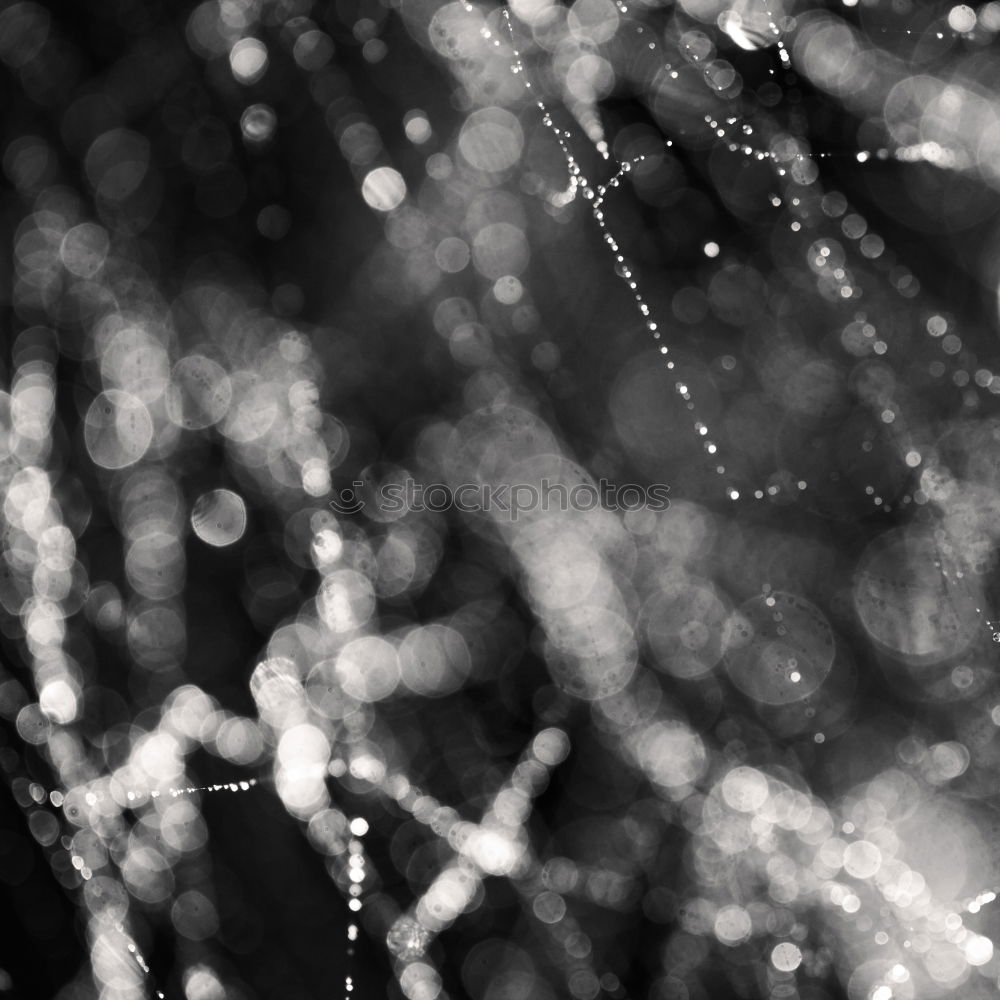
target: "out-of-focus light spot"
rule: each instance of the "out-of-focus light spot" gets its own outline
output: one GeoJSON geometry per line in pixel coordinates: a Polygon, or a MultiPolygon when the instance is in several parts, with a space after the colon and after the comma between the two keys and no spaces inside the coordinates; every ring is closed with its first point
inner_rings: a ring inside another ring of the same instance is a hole
{"type": "Polygon", "coordinates": [[[682,786],[698,779],[704,771],[707,763],[707,756],[704,744],[699,735],[679,720],[651,723],[630,736],[638,764],[650,780],[667,788],[682,786]]]}
{"type": "Polygon", "coordinates": [[[314,535],[311,544],[311,550],[313,561],[317,568],[322,570],[336,562],[340,557],[343,550],[343,540],[334,528],[323,528],[314,535]]]}
{"type": "Polygon", "coordinates": [[[504,275],[496,280],[493,290],[495,298],[504,305],[513,305],[521,300],[523,293],[523,286],[520,280],[512,275],[504,275]]]}
{"type": "Polygon", "coordinates": [[[202,494],[193,505],[190,518],[192,528],[197,537],[207,544],[216,547],[228,546],[239,540],[245,532],[247,523],[247,512],[244,500],[236,493],[227,489],[215,489],[202,494]]]}
{"type": "Polygon", "coordinates": [[[512,873],[522,856],[522,847],[505,831],[479,827],[473,829],[466,844],[466,849],[469,855],[482,870],[493,875],[508,875],[512,873]]]}
{"type": "Polygon", "coordinates": [[[471,252],[467,243],[459,237],[450,236],[443,239],[438,245],[435,251],[435,261],[443,272],[451,274],[460,272],[467,266],[471,257],[471,252]]]}
{"type": "Polygon", "coordinates": [[[219,918],[215,906],[205,894],[195,889],[188,889],[180,894],[174,901],[171,908],[171,920],[179,935],[193,941],[202,941],[214,935],[219,927],[219,918]]]}
{"type": "Polygon", "coordinates": [[[551,727],[540,731],[532,742],[532,751],[536,759],[547,766],[555,766],[562,762],[568,755],[570,748],[569,738],[563,730],[551,727]]]}
{"type": "Polygon", "coordinates": [[[49,13],[40,5],[30,2],[20,2],[6,7],[0,14],[0,59],[13,70],[28,66],[39,54],[49,38],[51,19],[49,13]]]}
{"type": "Polygon", "coordinates": [[[769,795],[768,782],[766,776],[756,769],[744,766],[732,768],[723,780],[721,787],[722,796],[728,805],[740,812],[747,813],[755,813],[761,809],[769,795]]]}
{"type": "Polygon", "coordinates": [[[167,352],[159,340],[140,326],[129,325],[121,329],[110,338],[101,354],[101,373],[108,384],[124,389],[148,405],[161,397],[169,381],[170,367],[167,352]]]}
{"type": "Polygon", "coordinates": [[[411,629],[405,636],[399,647],[399,664],[402,682],[413,693],[426,697],[442,696],[458,689],[465,683],[472,665],[468,645],[461,633],[447,625],[430,624],[411,629]]]}
{"type": "Polygon", "coordinates": [[[975,934],[971,934],[964,944],[963,949],[966,959],[971,966],[977,967],[986,965],[992,959],[994,951],[993,942],[986,936],[975,934]]]}
{"type": "Polygon", "coordinates": [[[114,129],[99,136],[89,147],[83,162],[88,180],[100,199],[111,203],[123,201],[136,191],[146,176],[150,163],[150,143],[139,134],[122,129],[114,129]]]}
{"type": "Polygon", "coordinates": [[[175,881],[172,867],[160,852],[151,846],[142,846],[138,843],[131,843],[121,868],[122,875],[130,892],[143,902],[150,904],[159,904],[170,898],[173,894],[175,881]]]}
{"type": "Polygon", "coordinates": [[[420,957],[424,954],[432,939],[432,935],[416,920],[408,915],[403,915],[394,922],[386,937],[386,943],[390,952],[398,958],[404,961],[411,961],[420,957]]]}
{"type": "Polygon", "coordinates": [[[349,163],[359,166],[368,165],[378,156],[382,149],[382,142],[377,130],[368,120],[353,120],[348,124],[338,127],[339,134],[338,143],[341,153],[349,163]]]}
{"type": "Polygon", "coordinates": [[[252,764],[259,760],[264,750],[264,742],[257,724],[246,718],[230,718],[222,722],[215,736],[215,747],[218,754],[232,763],[244,766],[252,764]]]}
{"type": "Polygon", "coordinates": [[[561,358],[561,353],[557,345],[550,341],[543,341],[532,348],[531,361],[534,366],[541,371],[548,372],[554,371],[559,365],[561,358]]]}
{"type": "Polygon", "coordinates": [[[375,64],[381,61],[388,53],[388,47],[382,39],[378,38],[372,38],[365,42],[362,47],[362,55],[365,60],[371,64],[375,64]]]}
{"type": "Polygon", "coordinates": [[[845,848],[843,866],[845,871],[856,878],[861,879],[871,878],[880,869],[882,862],[882,854],[876,845],[868,841],[862,840],[851,843],[845,848]]]}
{"type": "Polygon", "coordinates": [[[771,40],[765,8],[757,12],[748,4],[741,6],[742,10],[733,9],[725,10],[718,14],[717,21],[718,27],[723,31],[744,51],[755,51],[768,45],[771,40]]]}
{"type": "Polygon", "coordinates": [[[441,181],[446,179],[452,174],[454,167],[452,160],[447,154],[441,153],[435,153],[428,157],[425,166],[428,176],[435,180],[441,181]]]}
{"type": "Polygon", "coordinates": [[[943,317],[939,315],[933,315],[926,321],[926,329],[931,336],[938,337],[942,336],[948,331],[948,321],[943,317]]]}
{"type": "Polygon", "coordinates": [[[911,468],[917,467],[922,461],[921,454],[915,450],[911,450],[906,453],[905,460],[906,464],[911,468]]]}
{"type": "Polygon", "coordinates": [[[619,6],[608,0],[576,0],[572,6],[567,21],[567,27],[572,36],[589,44],[597,45],[610,41],[618,30],[621,18],[619,6]]]}
{"type": "Polygon", "coordinates": [[[710,258],[714,258],[718,256],[720,252],[720,248],[718,244],[714,242],[707,242],[703,247],[703,251],[706,256],[710,258]]]}
{"type": "Polygon", "coordinates": [[[930,750],[927,760],[927,776],[929,780],[937,784],[952,780],[965,772],[969,765],[971,757],[968,749],[961,743],[954,741],[935,744],[930,750]]]}
{"type": "MultiPolygon", "coordinates": [[[[615,74],[611,64],[606,59],[591,52],[584,52],[572,61],[563,78],[563,85],[568,93],[578,101],[589,104],[608,95],[614,87],[615,74]]],[[[597,120],[588,122],[585,117],[584,124],[589,137],[594,141],[602,141],[603,133],[597,120]]]]}
{"type": "Polygon", "coordinates": [[[133,750],[132,764],[149,778],[154,784],[171,784],[177,780],[183,770],[180,745],[176,737],[166,732],[158,731],[141,737],[133,750]]]}
{"type": "Polygon", "coordinates": [[[16,716],[15,727],[20,738],[30,745],[41,745],[48,741],[51,731],[50,721],[36,702],[22,707],[16,716]]]}
{"type": "Polygon", "coordinates": [[[526,237],[522,229],[515,225],[505,222],[497,222],[483,227],[475,236],[472,248],[473,260],[477,271],[484,277],[494,281],[523,272],[529,263],[530,253],[526,237]]]}
{"type": "Polygon", "coordinates": [[[984,28],[989,31],[994,32],[1000,31],[1000,4],[996,0],[992,0],[980,7],[978,14],[978,23],[984,28]]]}
{"type": "Polygon", "coordinates": [[[972,7],[964,4],[960,4],[953,7],[949,12],[947,16],[947,22],[950,28],[955,32],[964,34],[973,31],[977,22],[977,16],[972,7]]]}
{"type": "Polygon", "coordinates": [[[232,384],[224,368],[217,362],[203,355],[191,354],[178,361],[171,374],[171,383],[167,390],[166,409],[170,420],[179,427],[188,430],[202,430],[217,423],[226,415],[232,401],[232,384]]]}
{"type": "Polygon", "coordinates": [[[280,240],[286,235],[291,227],[292,218],[290,213],[282,206],[273,204],[264,207],[257,215],[257,228],[261,235],[268,239],[275,240],[280,240]]]}
{"type": "Polygon", "coordinates": [[[60,257],[65,268],[76,276],[87,279],[94,277],[104,264],[109,252],[109,237],[104,227],[91,223],[84,223],[70,229],[63,238],[60,248],[60,257]]]}
{"type": "Polygon", "coordinates": [[[405,199],[407,192],[406,184],[401,174],[391,167],[383,166],[372,170],[364,177],[361,190],[362,196],[367,205],[376,211],[389,212],[398,207],[405,199]]]}
{"type": "Polygon", "coordinates": [[[349,828],[351,833],[357,837],[361,837],[368,833],[369,827],[368,822],[362,817],[356,817],[350,821],[349,828]]]}
{"type": "Polygon", "coordinates": [[[736,905],[728,905],[721,908],[716,915],[714,923],[714,932],[719,941],[729,946],[734,947],[744,942],[750,937],[752,930],[752,922],[749,914],[743,907],[736,905]]]}
{"type": "Polygon", "coordinates": [[[323,579],[317,597],[317,603],[320,616],[325,625],[335,633],[342,633],[352,631],[367,622],[373,613],[375,604],[373,587],[367,577],[354,570],[344,569],[330,574],[323,579]]]}
{"type": "Polygon", "coordinates": [[[652,595],[643,608],[642,616],[646,621],[647,638],[658,668],[675,676],[689,679],[703,675],[715,668],[723,654],[724,630],[728,612],[714,590],[686,579],[682,585],[670,586],[652,595]]]}
{"type": "Polygon", "coordinates": [[[250,25],[249,5],[227,4],[224,9],[218,0],[205,0],[191,13],[186,26],[186,36],[191,49],[202,57],[224,55],[250,25]]]}
{"type": "Polygon", "coordinates": [[[97,466],[110,470],[122,469],[139,461],[147,452],[152,442],[154,430],[152,418],[144,403],[134,395],[112,388],[96,397],[88,409],[84,422],[84,443],[91,458],[97,466]]]}
{"type": "Polygon", "coordinates": [[[277,778],[278,791],[286,806],[298,814],[311,814],[328,803],[325,788],[326,771],[330,756],[330,743],[323,731],[317,727],[307,723],[300,723],[286,730],[279,740],[276,756],[279,767],[277,778]]]}
{"type": "Polygon", "coordinates": [[[448,60],[460,60],[482,55],[488,44],[483,36],[484,24],[483,12],[477,8],[457,1],[441,5],[435,12],[427,28],[428,37],[432,45],[439,54],[448,60]]]}
{"type": "Polygon", "coordinates": [[[772,950],[771,957],[772,964],[780,971],[789,972],[795,971],[802,962],[802,952],[793,942],[781,942],[772,950]]]}
{"type": "Polygon", "coordinates": [[[374,636],[364,636],[349,642],[341,651],[336,661],[336,672],[344,691],[361,702],[373,702],[383,700],[393,693],[400,681],[399,658],[393,645],[384,639],[374,636]]]}
{"type": "Polygon", "coordinates": [[[308,72],[316,72],[328,64],[334,53],[335,46],[331,38],[323,31],[316,29],[311,29],[301,33],[296,39],[292,53],[297,65],[308,72]]]}
{"type": "Polygon", "coordinates": [[[245,141],[249,144],[260,145],[270,140],[274,135],[277,125],[277,115],[269,105],[261,103],[250,105],[243,113],[240,120],[241,132],[245,141]]]}
{"type": "Polygon", "coordinates": [[[225,995],[225,988],[215,973],[207,964],[197,964],[187,968],[184,973],[183,984],[184,994],[187,1000],[221,1000],[225,995]]]}
{"type": "Polygon", "coordinates": [[[727,625],[726,665],[732,682],[746,695],[765,704],[778,705],[801,701],[819,688],[831,670],[835,652],[833,632],[825,616],[810,601],[796,595],[776,592],[767,598],[757,597],[745,602],[727,625]],[[796,682],[791,679],[794,672],[800,677],[796,682]]]}
{"type": "Polygon", "coordinates": [[[267,70],[269,59],[267,49],[263,42],[255,38],[246,38],[240,40],[234,45],[229,54],[229,60],[232,73],[235,79],[241,84],[250,85],[259,81],[267,70]]]}
{"type": "Polygon", "coordinates": [[[315,457],[306,460],[302,466],[302,489],[309,495],[315,497],[325,496],[331,490],[331,481],[328,461],[324,458],[315,457]]]}
{"type": "Polygon", "coordinates": [[[532,906],[534,914],[543,924],[555,924],[562,920],[565,915],[567,907],[564,899],[557,893],[547,890],[538,894],[533,901],[532,906]]]}
{"type": "MultiPolygon", "coordinates": [[[[854,602],[861,622],[873,639],[896,656],[924,664],[938,662],[959,652],[968,644],[981,624],[972,610],[954,601],[936,563],[937,543],[930,534],[919,529],[902,528],[892,531],[873,542],[861,559],[854,583],[854,602]]],[[[943,494],[945,486],[926,468],[921,478],[921,489],[932,498],[943,494]]]]}
{"type": "Polygon", "coordinates": [[[79,708],[77,693],[69,683],[62,679],[55,679],[46,683],[42,688],[39,695],[39,706],[42,712],[52,721],[62,725],[68,724],[76,718],[79,708]]]}
{"type": "Polygon", "coordinates": [[[53,154],[46,143],[36,136],[22,136],[12,140],[4,151],[3,160],[4,172],[19,191],[27,192],[43,186],[52,180],[55,163],[53,154]]]}
{"type": "Polygon", "coordinates": [[[458,147],[464,159],[474,168],[489,173],[500,173],[514,166],[521,157],[524,143],[523,131],[516,117],[507,110],[496,107],[488,107],[472,113],[465,121],[459,134],[458,147]]]}
{"type": "Polygon", "coordinates": [[[404,115],[404,131],[408,140],[417,145],[423,144],[429,141],[432,136],[432,130],[429,121],[424,113],[417,109],[413,109],[404,115]]]}

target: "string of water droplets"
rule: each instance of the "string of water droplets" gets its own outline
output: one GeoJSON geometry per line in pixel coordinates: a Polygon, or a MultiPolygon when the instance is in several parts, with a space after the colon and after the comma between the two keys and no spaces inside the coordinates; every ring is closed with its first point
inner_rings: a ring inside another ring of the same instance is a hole
{"type": "MultiPolygon", "coordinates": [[[[617,171],[606,183],[595,188],[588,180],[568,144],[572,133],[557,127],[550,111],[527,75],[523,58],[517,44],[509,9],[505,4],[500,11],[509,35],[512,52],[511,72],[521,76],[526,90],[533,97],[543,123],[556,140],[566,162],[569,174],[568,200],[580,191],[615,263],[615,272],[627,288],[646,329],[654,341],[668,371],[675,371],[675,362],[669,358],[669,347],[663,342],[659,326],[639,286],[638,277],[626,259],[619,243],[609,225],[603,207],[608,192],[617,188],[635,163],[645,160],[642,156],[618,164],[617,171]]],[[[695,417],[692,426],[707,456],[716,456],[719,450],[704,422],[695,417]]],[[[673,390],[683,400],[685,408],[694,416],[695,406],[689,387],[683,379],[673,382],[673,390]]],[[[499,48],[502,41],[485,25],[482,30],[483,36],[499,48]]],[[[609,161],[612,157],[605,142],[594,144],[603,160],[609,161]]],[[[719,476],[726,476],[726,467],[720,463],[713,468],[719,476]]],[[[728,493],[732,499],[737,499],[740,492],[729,486],[728,493]]],[[[474,12],[474,6],[466,0],[464,7],[469,12],[474,12]]],[[[665,147],[672,147],[672,140],[664,140],[665,147]]],[[[628,8],[620,4],[619,9],[625,12],[628,8]]]]}

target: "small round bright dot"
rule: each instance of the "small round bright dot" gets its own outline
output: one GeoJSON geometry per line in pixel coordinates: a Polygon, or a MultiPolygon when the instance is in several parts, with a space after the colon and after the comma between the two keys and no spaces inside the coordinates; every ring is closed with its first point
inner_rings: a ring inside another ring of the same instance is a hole
{"type": "Polygon", "coordinates": [[[350,830],[353,835],[358,837],[363,836],[369,831],[369,823],[362,817],[355,817],[350,824],[350,830]]]}
{"type": "Polygon", "coordinates": [[[919,452],[911,449],[906,455],[905,458],[906,463],[909,467],[914,468],[920,464],[922,458],[919,452]]]}
{"type": "Polygon", "coordinates": [[[718,256],[720,252],[720,248],[718,244],[710,241],[703,246],[703,251],[707,257],[714,258],[718,256]]]}

